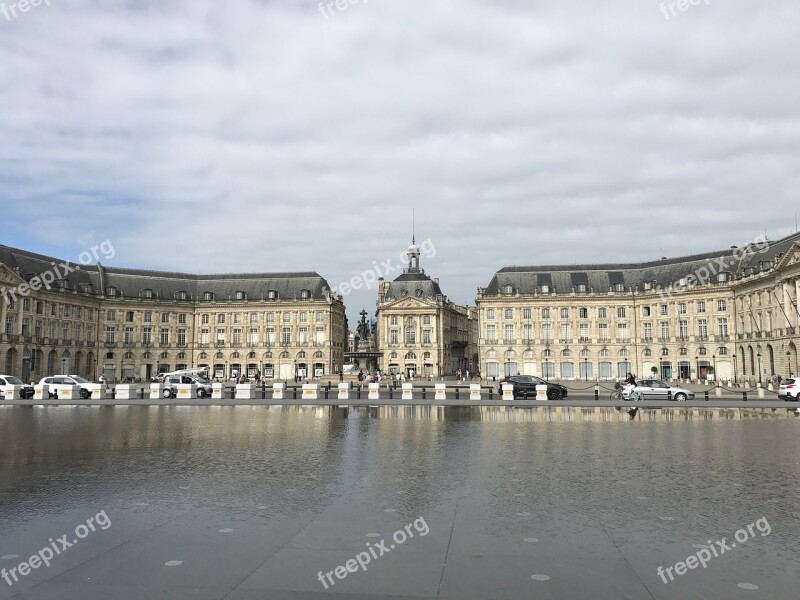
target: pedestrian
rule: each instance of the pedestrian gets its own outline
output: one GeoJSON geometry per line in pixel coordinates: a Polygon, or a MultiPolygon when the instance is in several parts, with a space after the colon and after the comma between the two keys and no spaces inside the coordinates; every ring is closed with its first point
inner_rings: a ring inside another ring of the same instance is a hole
{"type": "Polygon", "coordinates": [[[636,386],[636,381],[635,377],[632,373],[628,372],[625,381],[626,384],[630,384],[634,386],[636,386]]]}

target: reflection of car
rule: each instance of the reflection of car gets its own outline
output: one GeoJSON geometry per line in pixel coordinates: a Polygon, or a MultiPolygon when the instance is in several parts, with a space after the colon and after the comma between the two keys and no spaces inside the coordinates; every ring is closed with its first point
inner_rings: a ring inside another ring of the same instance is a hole
{"type": "MultiPolygon", "coordinates": [[[[62,375],[58,376],[51,376],[40,379],[39,384],[46,384],[53,388],[58,385],[63,385],[80,386],[80,398],[85,399],[91,397],[92,389],[98,387],[98,384],[93,384],[88,380],[77,375],[62,375]]],[[[58,396],[56,391],[49,391],[49,397],[57,398],[58,396]]]]}
{"type": "Polygon", "coordinates": [[[0,394],[5,394],[4,387],[7,385],[19,385],[24,386],[20,393],[22,399],[29,399],[33,397],[34,393],[34,388],[31,386],[26,384],[16,377],[8,375],[0,375],[0,394]]]}
{"type": "Polygon", "coordinates": [[[788,401],[796,401],[800,400],[799,396],[800,394],[800,386],[796,379],[786,379],[781,382],[778,392],[778,398],[788,401]]]}
{"type": "Polygon", "coordinates": [[[537,393],[536,388],[537,385],[547,385],[547,399],[554,400],[561,398],[566,398],[568,391],[566,387],[558,384],[548,382],[536,376],[520,375],[507,377],[501,381],[499,390],[502,395],[502,384],[513,384],[513,394],[515,398],[521,396],[526,396],[530,398],[535,398],[537,393]]]}
{"type": "Polygon", "coordinates": [[[193,384],[197,386],[197,395],[199,399],[212,396],[212,385],[210,381],[201,376],[182,374],[165,374],[163,380],[164,388],[161,395],[165,398],[175,398],[177,395],[177,384],[193,384]]]}
{"type": "Polygon", "coordinates": [[[624,387],[622,391],[624,399],[629,399],[631,391],[635,389],[640,395],[640,399],[650,400],[669,399],[677,401],[682,401],[691,400],[695,397],[695,393],[683,387],[671,385],[661,380],[653,379],[645,379],[637,382],[636,386],[629,384],[624,387]]]}

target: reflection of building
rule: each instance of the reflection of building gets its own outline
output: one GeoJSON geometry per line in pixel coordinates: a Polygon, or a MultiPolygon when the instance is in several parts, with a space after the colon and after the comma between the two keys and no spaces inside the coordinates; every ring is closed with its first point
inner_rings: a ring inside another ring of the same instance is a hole
{"type": "Polygon", "coordinates": [[[479,290],[477,302],[480,322],[480,364],[487,377],[521,373],[551,378],[589,380],[622,377],[630,370],[640,376],[654,372],[663,378],[706,379],[716,372],[718,378],[756,381],[770,375],[797,370],[798,314],[797,303],[800,293],[800,235],[796,234],[775,242],[755,244],[708,254],[647,263],[571,266],[506,267],[496,273],[487,287],[479,290]]]}
{"type": "Polygon", "coordinates": [[[296,372],[310,377],[337,371],[342,364],[347,331],[346,318],[341,297],[333,296],[325,279],[313,272],[303,273],[198,275],[103,267],[90,264],[57,280],[51,290],[41,289],[24,296],[16,292],[21,284],[27,284],[38,274],[52,270],[55,259],[0,245],[0,286],[15,293],[5,295],[12,303],[0,300],[0,317],[5,326],[0,341],[0,363],[6,373],[21,375],[26,381],[57,373],[76,373],[94,379],[103,374],[108,379],[147,379],[156,373],[193,366],[209,366],[211,376],[223,378],[260,371],[269,376],[292,379],[296,372]]]}
{"type": "Polygon", "coordinates": [[[381,354],[381,366],[387,372],[429,377],[454,373],[459,367],[465,370],[472,368],[477,356],[476,338],[477,324],[475,309],[454,304],[442,293],[437,279],[431,279],[419,266],[420,250],[413,241],[408,250],[408,268],[391,283],[380,279],[376,314],[377,320],[378,349],[381,354]]]}

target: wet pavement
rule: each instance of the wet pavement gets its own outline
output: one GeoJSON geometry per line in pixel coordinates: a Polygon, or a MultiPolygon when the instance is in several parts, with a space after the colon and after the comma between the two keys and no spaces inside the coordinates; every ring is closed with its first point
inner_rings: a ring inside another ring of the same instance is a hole
{"type": "Polygon", "coordinates": [[[635,418],[615,409],[402,407],[359,408],[238,406],[150,407],[5,407],[0,407],[0,565],[14,585],[0,578],[0,598],[67,599],[256,599],[379,598],[508,599],[531,598],[796,598],[800,569],[800,417],[786,410],[641,410],[635,418]],[[47,548],[57,548],[49,562],[20,575],[20,563],[47,548]],[[682,574],[676,564],[707,552],[711,558],[682,574]]]}

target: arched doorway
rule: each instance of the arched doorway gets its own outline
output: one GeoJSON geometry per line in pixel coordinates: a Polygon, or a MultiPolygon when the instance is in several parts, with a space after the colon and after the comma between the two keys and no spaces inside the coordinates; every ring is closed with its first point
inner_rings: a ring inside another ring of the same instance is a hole
{"type": "Polygon", "coordinates": [[[71,373],[69,373],[70,365],[70,352],[65,350],[62,355],[61,359],[60,368],[60,375],[67,375],[71,373]]]}

